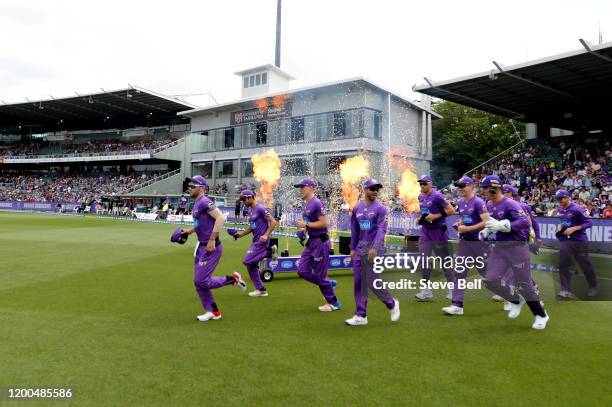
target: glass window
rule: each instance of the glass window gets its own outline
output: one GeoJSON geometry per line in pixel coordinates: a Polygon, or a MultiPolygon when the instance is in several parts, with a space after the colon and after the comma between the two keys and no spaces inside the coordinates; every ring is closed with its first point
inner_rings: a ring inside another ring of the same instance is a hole
{"type": "Polygon", "coordinates": [[[255,82],[255,78],[253,75],[249,77],[249,86],[252,87],[253,87],[255,82]]]}
{"type": "Polygon", "coordinates": [[[333,138],[344,138],[346,135],[346,114],[343,112],[333,113],[333,138]]]}
{"type": "Polygon", "coordinates": [[[250,159],[242,159],[242,176],[245,177],[252,177],[253,175],[253,168],[252,163],[250,159]]]}
{"type": "Polygon", "coordinates": [[[235,167],[234,162],[236,160],[227,160],[225,161],[220,161],[216,162],[217,178],[220,178],[235,177],[235,173],[234,171],[235,167]]]}
{"type": "Polygon", "coordinates": [[[382,133],[381,125],[382,123],[382,119],[381,121],[382,116],[380,112],[375,112],[374,115],[374,138],[377,139],[381,139],[382,133]]]}
{"type": "Polygon", "coordinates": [[[291,124],[291,141],[296,142],[300,142],[304,141],[304,119],[302,118],[298,118],[296,119],[292,119],[291,124]]]}
{"type": "Polygon", "coordinates": [[[261,81],[262,85],[265,85],[267,82],[267,72],[265,72],[261,74],[261,81]]]}
{"type": "Polygon", "coordinates": [[[192,173],[194,176],[197,175],[201,175],[206,178],[208,179],[212,178],[212,162],[206,162],[202,163],[197,163],[193,164],[192,169],[192,173]]]}
{"type": "Polygon", "coordinates": [[[224,148],[228,149],[230,148],[234,148],[234,140],[235,136],[234,132],[234,128],[224,129],[224,148]]]}
{"type": "Polygon", "coordinates": [[[249,87],[248,84],[249,86],[249,81],[248,77],[244,76],[246,77],[243,77],[243,86],[244,88],[248,88],[249,87]]]}
{"type": "Polygon", "coordinates": [[[257,74],[255,78],[256,78],[255,80],[255,84],[256,86],[260,86],[261,84],[261,74],[257,74]]]}
{"type": "Polygon", "coordinates": [[[308,174],[308,160],[304,157],[298,157],[292,158],[284,159],[281,168],[281,176],[304,176],[308,174]]]}
{"type": "Polygon", "coordinates": [[[263,145],[267,144],[267,122],[256,123],[256,144],[259,145],[263,145]]]}

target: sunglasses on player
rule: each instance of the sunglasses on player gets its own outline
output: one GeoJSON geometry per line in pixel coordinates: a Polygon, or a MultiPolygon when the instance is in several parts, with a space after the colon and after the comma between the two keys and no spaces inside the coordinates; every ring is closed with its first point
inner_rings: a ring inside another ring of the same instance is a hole
{"type": "Polygon", "coordinates": [[[373,186],[371,187],[370,187],[367,189],[373,192],[377,192],[382,188],[377,186],[373,186]]]}
{"type": "Polygon", "coordinates": [[[423,186],[428,185],[428,182],[418,182],[420,186],[423,186]]]}
{"type": "Polygon", "coordinates": [[[456,183],[454,184],[458,189],[462,189],[466,187],[467,185],[468,184],[460,183],[456,183]]]}

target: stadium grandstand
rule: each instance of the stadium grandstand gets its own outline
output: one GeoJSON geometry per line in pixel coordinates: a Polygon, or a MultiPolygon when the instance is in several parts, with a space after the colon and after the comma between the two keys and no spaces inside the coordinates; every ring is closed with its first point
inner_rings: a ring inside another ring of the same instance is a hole
{"type": "Polygon", "coordinates": [[[130,86],[124,89],[60,98],[11,104],[0,104],[0,202],[48,202],[78,206],[86,203],[115,200],[122,198],[179,194],[183,170],[183,160],[187,153],[185,138],[190,129],[189,119],[177,116],[177,112],[196,107],[189,103],[135,86],[130,86]]]}
{"type": "Polygon", "coordinates": [[[478,178],[485,174],[498,174],[504,181],[517,187],[522,200],[529,203],[539,215],[555,215],[554,192],[560,188],[568,189],[575,200],[584,206],[593,217],[612,217],[611,184],[612,149],[611,145],[612,121],[606,112],[612,101],[612,42],[594,45],[579,39],[582,48],[562,54],[510,66],[493,61],[493,68],[489,71],[444,81],[435,81],[425,77],[425,84],[412,88],[418,92],[524,122],[526,126],[527,139],[467,173],[478,178]]]}

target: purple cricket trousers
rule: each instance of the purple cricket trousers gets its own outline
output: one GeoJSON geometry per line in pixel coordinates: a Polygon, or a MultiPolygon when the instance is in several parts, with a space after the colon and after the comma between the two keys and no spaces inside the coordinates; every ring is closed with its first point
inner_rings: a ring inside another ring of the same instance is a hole
{"type": "Polygon", "coordinates": [[[355,256],[353,267],[354,277],[354,294],[356,306],[355,315],[366,317],[367,304],[368,300],[368,290],[370,290],[385,304],[388,309],[392,309],[395,305],[392,297],[388,290],[374,288],[374,280],[381,278],[380,274],[374,273],[373,268],[373,263],[368,260],[367,255],[363,255],[361,256],[355,256]]]}
{"type": "Polygon", "coordinates": [[[206,311],[216,311],[214,308],[215,301],[211,290],[234,283],[230,280],[225,277],[215,276],[212,275],[221,258],[222,252],[222,245],[218,244],[213,252],[206,251],[206,244],[202,243],[198,243],[195,250],[194,259],[194,284],[202,305],[206,311]]]}
{"type": "Polygon", "coordinates": [[[299,261],[298,270],[298,275],[302,278],[318,286],[327,303],[331,304],[335,304],[337,300],[331,281],[327,277],[328,264],[331,247],[331,243],[329,240],[322,242],[320,238],[310,238],[308,241],[299,261]]]}

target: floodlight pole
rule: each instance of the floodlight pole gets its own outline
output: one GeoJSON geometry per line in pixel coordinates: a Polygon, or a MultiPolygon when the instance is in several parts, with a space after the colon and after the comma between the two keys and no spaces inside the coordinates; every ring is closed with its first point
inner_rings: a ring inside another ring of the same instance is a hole
{"type": "Polygon", "coordinates": [[[277,7],[276,30],[276,36],[275,59],[275,65],[280,68],[281,57],[280,52],[281,54],[281,6],[282,0],[277,0],[277,7]]]}

